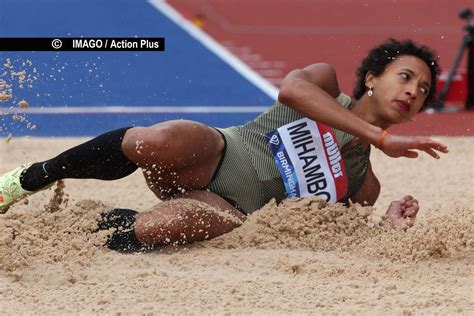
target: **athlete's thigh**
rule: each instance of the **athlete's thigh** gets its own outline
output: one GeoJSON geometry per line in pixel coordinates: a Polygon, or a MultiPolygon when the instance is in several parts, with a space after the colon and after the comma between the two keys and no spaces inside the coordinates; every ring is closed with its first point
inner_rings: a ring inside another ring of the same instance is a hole
{"type": "Polygon", "coordinates": [[[128,130],[123,142],[127,143],[124,150],[127,157],[139,165],[143,170],[149,186],[155,193],[168,191],[172,195],[182,189],[202,188],[210,182],[220,160],[224,146],[224,140],[221,134],[214,129],[198,122],[183,120],[174,120],[165,122],[149,127],[139,127],[128,130]]]}
{"type": "Polygon", "coordinates": [[[174,120],[161,123],[151,127],[152,129],[156,129],[156,134],[164,133],[167,140],[167,145],[166,150],[171,158],[170,163],[174,163],[176,167],[189,167],[195,165],[217,166],[221,154],[224,147],[224,142],[221,134],[213,128],[199,122],[184,120],[174,120]]]}
{"type": "Polygon", "coordinates": [[[202,163],[211,164],[214,160],[218,161],[224,145],[222,137],[215,129],[198,122],[186,120],[174,120],[164,122],[148,127],[135,127],[128,130],[125,135],[122,144],[122,148],[126,156],[143,168],[148,166],[152,163],[166,167],[186,167],[202,163]]]}

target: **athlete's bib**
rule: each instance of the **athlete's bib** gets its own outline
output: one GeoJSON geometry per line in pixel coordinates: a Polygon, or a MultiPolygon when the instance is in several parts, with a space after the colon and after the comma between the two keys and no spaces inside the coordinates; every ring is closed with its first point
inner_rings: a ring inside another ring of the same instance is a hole
{"type": "Polygon", "coordinates": [[[286,191],[288,197],[301,197],[313,195],[319,196],[329,202],[336,202],[347,194],[347,179],[342,158],[332,129],[325,125],[318,123],[307,118],[303,118],[283,126],[268,134],[269,145],[280,173],[282,177],[286,191]]]}

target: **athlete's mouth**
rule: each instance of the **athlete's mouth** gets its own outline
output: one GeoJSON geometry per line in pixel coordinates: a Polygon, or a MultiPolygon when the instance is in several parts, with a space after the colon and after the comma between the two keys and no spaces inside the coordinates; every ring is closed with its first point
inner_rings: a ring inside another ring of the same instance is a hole
{"type": "Polygon", "coordinates": [[[409,102],[402,100],[396,100],[396,102],[399,108],[400,108],[404,111],[406,112],[410,112],[411,108],[411,106],[409,102]]]}

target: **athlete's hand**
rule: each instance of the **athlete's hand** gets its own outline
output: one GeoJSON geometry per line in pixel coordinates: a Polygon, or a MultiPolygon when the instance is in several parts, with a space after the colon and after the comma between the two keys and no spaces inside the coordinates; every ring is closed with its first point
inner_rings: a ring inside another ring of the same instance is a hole
{"type": "Polygon", "coordinates": [[[419,210],[418,200],[409,195],[404,197],[400,200],[391,202],[386,214],[391,224],[394,228],[401,229],[405,229],[413,225],[419,210]]]}
{"type": "Polygon", "coordinates": [[[383,141],[380,145],[380,149],[387,155],[391,157],[397,158],[399,157],[416,158],[418,157],[418,152],[414,150],[424,151],[435,159],[439,159],[440,157],[436,151],[444,153],[448,153],[448,149],[446,145],[431,139],[427,137],[415,136],[402,136],[387,134],[383,141]]]}

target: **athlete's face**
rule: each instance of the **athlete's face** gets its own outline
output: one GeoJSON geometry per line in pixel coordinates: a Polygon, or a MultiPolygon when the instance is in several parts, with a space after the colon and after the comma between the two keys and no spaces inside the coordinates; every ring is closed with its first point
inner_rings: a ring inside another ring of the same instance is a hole
{"type": "Polygon", "coordinates": [[[388,65],[384,72],[379,76],[367,75],[366,80],[366,85],[373,88],[373,93],[372,97],[377,105],[377,111],[383,119],[393,124],[400,123],[408,120],[419,112],[425,102],[430,90],[431,84],[431,72],[427,64],[421,59],[417,57],[408,55],[401,55],[388,65]]]}

